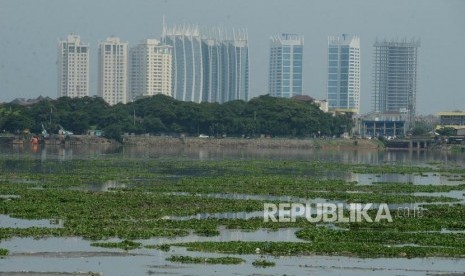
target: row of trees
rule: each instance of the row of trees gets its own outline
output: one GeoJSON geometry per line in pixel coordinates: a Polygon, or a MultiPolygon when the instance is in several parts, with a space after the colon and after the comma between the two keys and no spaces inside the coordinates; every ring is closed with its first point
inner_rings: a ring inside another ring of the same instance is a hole
{"type": "Polygon", "coordinates": [[[281,98],[277,98],[266,95],[255,98],[248,102],[240,101],[233,101],[222,104],[214,103],[198,103],[178,101],[168,96],[157,95],[152,97],[140,99],[132,103],[109,106],[103,99],[96,97],[73,98],[63,97],[56,100],[44,100],[28,106],[9,104],[0,104],[0,129],[6,132],[17,133],[27,129],[34,133],[40,133],[42,123],[50,133],[56,133],[60,125],[76,134],[84,134],[90,129],[102,129],[108,135],[114,138],[119,137],[122,133],[179,134],[195,135],[204,134],[214,136],[225,134],[229,136],[255,136],[261,134],[276,136],[292,136],[299,137],[317,135],[338,135],[352,128],[351,114],[334,116],[323,112],[312,102],[281,98]]]}

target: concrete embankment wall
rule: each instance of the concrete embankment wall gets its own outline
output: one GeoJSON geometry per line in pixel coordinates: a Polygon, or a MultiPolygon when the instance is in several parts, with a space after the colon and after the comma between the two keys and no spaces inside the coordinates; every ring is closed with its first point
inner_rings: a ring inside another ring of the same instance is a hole
{"type": "Polygon", "coordinates": [[[359,148],[364,149],[376,149],[380,147],[378,143],[368,140],[331,139],[288,139],[272,138],[252,139],[230,138],[219,139],[213,138],[200,138],[190,137],[182,138],[160,137],[141,137],[132,136],[124,138],[124,145],[144,146],[167,147],[177,147],[181,146],[196,147],[222,147],[245,148],[285,148],[320,149],[331,148],[336,149],[340,148],[355,149],[359,148]]]}

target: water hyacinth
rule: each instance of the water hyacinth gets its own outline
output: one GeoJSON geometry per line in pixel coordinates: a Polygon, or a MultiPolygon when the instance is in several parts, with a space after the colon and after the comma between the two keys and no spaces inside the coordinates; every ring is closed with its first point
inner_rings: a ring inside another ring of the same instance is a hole
{"type": "MultiPolygon", "coordinates": [[[[38,226],[26,228],[0,227],[0,239],[15,237],[61,237],[76,236],[97,241],[94,246],[113,247],[131,250],[143,246],[131,240],[159,237],[178,237],[193,234],[207,239],[221,234],[221,229],[240,229],[245,230],[289,228],[299,228],[296,234],[302,241],[297,243],[247,241],[208,243],[188,243],[182,244],[192,250],[222,252],[238,254],[260,254],[283,255],[313,254],[386,257],[433,256],[463,256],[465,222],[459,218],[465,217],[465,206],[461,197],[452,197],[452,192],[465,190],[465,184],[455,181],[454,185],[417,185],[410,183],[394,183],[380,182],[369,185],[361,185],[354,181],[346,181],[343,177],[354,172],[381,175],[391,173],[411,175],[418,174],[427,179],[429,175],[446,175],[450,179],[463,179],[464,171],[454,167],[443,167],[441,163],[423,167],[384,164],[378,165],[345,164],[316,161],[282,160],[216,160],[196,161],[171,158],[121,158],[110,155],[100,159],[77,159],[60,162],[8,156],[0,156],[0,196],[0,213],[15,218],[63,221],[62,227],[48,228],[38,226]],[[385,203],[392,204],[393,222],[369,223],[365,222],[325,224],[312,224],[303,219],[284,223],[265,223],[261,217],[240,218],[237,214],[262,213],[264,203],[299,202],[317,199],[324,202],[333,201],[344,203],[359,202],[385,203]],[[397,206],[412,206],[428,209],[421,217],[406,217],[397,215],[397,206]],[[120,238],[122,242],[99,242],[110,238],[120,238]]],[[[153,246],[157,250],[169,250],[171,245],[167,244],[163,246],[153,246]]],[[[8,250],[0,250],[0,255],[8,254],[8,250]]]]}

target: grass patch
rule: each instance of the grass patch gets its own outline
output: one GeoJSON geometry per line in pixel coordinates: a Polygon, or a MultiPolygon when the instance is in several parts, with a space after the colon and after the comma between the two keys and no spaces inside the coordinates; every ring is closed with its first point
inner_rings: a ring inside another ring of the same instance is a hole
{"type": "Polygon", "coordinates": [[[172,256],[166,259],[167,260],[173,262],[177,262],[187,264],[217,264],[232,265],[244,263],[245,261],[244,259],[235,257],[220,257],[216,258],[210,257],[201,257],[181,256],[172,256]]]}
{"type": "Polygon", "coordinates": [[[275,266],[275,262],[264,260],[255,260],[252,264],[253,266],[258,267],[271,267],[275,266]]]}
{"type": "Polygon", "coordinates": [[[200,236],[210,237],[212,236],[216,236],[220,235],[220,232],[215,228],[216,229],[206,228],[204,229],[200,229],[195,231],[194,233],[200,236]]]}
{"type": "Polygon", "coordinates": [[[9,253],[10,252],[6,249],[0,248],[0,256],[7,256],[9,253]]]}
{"type": "Polygon", "coordinates": [[[231,242],[197,242],[176,244],[176,246],[185,246],[191,251],[214,252],[233,254],[255,254],[256,248],[261,248],[261,254],[280,256],[309,255],[328,255],[349,256],[367,258],[398,257],[406,257],[410,258],[415,257],[465,257],[465,247],[445,247],[431,246],[419,247],[415,246],[391,247],[383,244],[352,241],[348,242],[302,243],[296,242],[253,242],[233,241],[231,242]]]}
{"type": "Polygon", "coordinates": [[[118,248],[126,250],[131,250],[136,249],[141,247],[141,243],[136,242],[128,240],[123,240],[125,241],[117,242],[104,242],[96,243],[98,242],[92,243],[91,242],[91,246],[101,247],[108,248],[118,248]]]}

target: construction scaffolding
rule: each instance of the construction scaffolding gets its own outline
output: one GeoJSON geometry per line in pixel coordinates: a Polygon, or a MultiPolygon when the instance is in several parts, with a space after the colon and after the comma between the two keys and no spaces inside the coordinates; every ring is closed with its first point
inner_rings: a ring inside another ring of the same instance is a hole
{"type": "Polygon", "coordinates": [[[376,40],[374,44],[373,99],[373,110],[380,113],[393,112],[407,113],[409,124],[413,128],[416,105],[417,79],[417,52],[421,41],[413,39],[409,42],[404,39],[400,41],[380,41],[376,40]]]}

